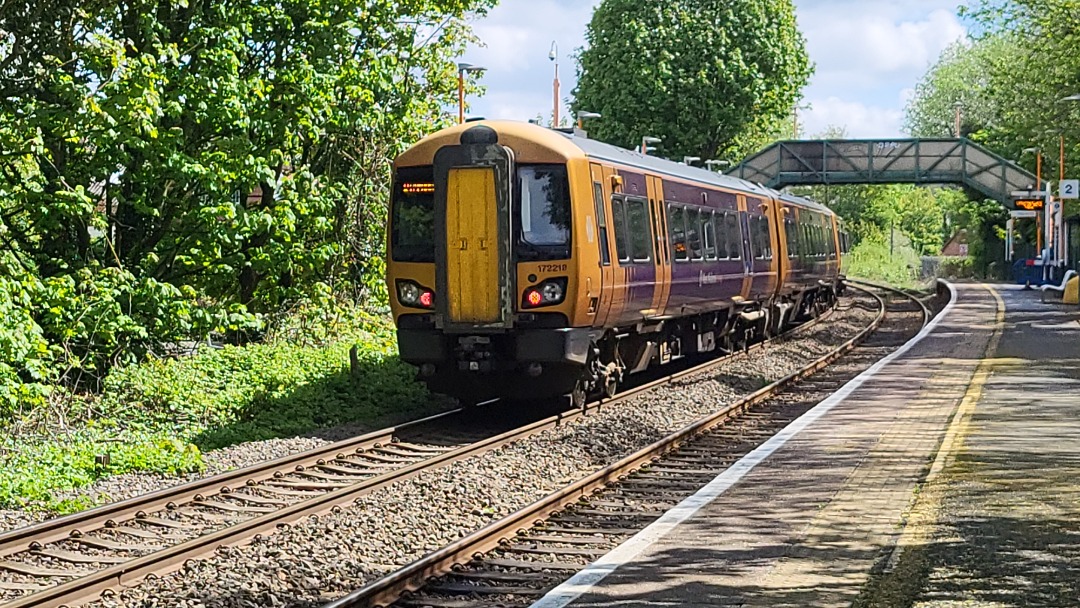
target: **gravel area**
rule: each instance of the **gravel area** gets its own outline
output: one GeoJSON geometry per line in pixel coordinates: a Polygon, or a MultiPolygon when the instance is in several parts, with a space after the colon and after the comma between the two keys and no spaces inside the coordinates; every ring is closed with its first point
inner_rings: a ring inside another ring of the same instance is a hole
{"type": "Polygon", "coordinates": [[[314,606],[338,596],[465,535],[714,411],[724,404],[792,372],[863,329],[876,312],[846,305],[826,325],[802,330],[806,336],[732,359],[720,368],[697,374],[619,405],[608,407],[571,423],[505,447],[393,485],[356,500],[354,504],[335,513],[309,519],[250,545],[221,551],[212,558],[187,564],[184,570],[91,604],[95,606],[184,606],[189,607],[314,606]]]}
{"type": "MultiPolygon", "coordinates": [[[[353,424],[322,430],[303,436],[247,442],[207,452],[203,456],[205,467],[204,471],[178,477],[147,473],[130,473],[108,477],[82,488],[57,493],[58,499],[89,498],[99,505],[123,500],[188,482],[317,448],[323,445],[346,439],[403,422],[398,415],[375,422],[361,425],[353,424]]],[[[31,525],[55,517],[54,513],[13,509],[0,509],[0,533],[31,525]]],[[[431,409],[432,414],[451,408],[452,404],[444,398],[434,397],[431,409]]]]}

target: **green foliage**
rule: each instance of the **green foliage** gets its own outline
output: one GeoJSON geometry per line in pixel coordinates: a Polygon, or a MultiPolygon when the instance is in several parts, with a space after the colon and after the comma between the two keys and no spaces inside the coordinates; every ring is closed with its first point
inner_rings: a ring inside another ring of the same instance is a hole
{"type": "Polygon", "coordinates": [[[897,231],[893,236],[893,241],[891,245],[889,233],[873,228],[868,228],[860,241],[843,260],[845,274],[849,277],[884,283],[900,287],[914,287],[921,267],[921,260],[904,234],[897,231]]]}
{"type": "Polygon", "coordinates": [[[968,257],[952,257],[942,258],[938,273],[938,276],[949,279],[968,279],[976,277],[974,258],[968,257]]]}
{"type": "Polygon", "coordinates": [[[790,0],[743,0],[738,2],[675,0],[603,0],[595,11],[586,33],[587,46],[580,54],[579,76],[573,106],[576,110],[600,112],[604,118],[589,123],[590,134],[599,139],[628,148],[639,147],[642,136],[657,136],[665,139],[658,147],[661,155],[676,158],[687,154],[708,158],[741,158],[776,137],[778,123],[788,117],[812,71],[790,0]]]}
{"type": "Polygon", "coordinates": [[[86,498],[71,502],[62,492],[87,485],[105,476],[137,471],[174,475],[201,470],[203,451],[247,441],[289,436],[342,424],[416,415],[433,407],[424,388],[414,381],[415,370],[396,359],[393,329],[387,319],[352,311],[341,312],[336,319],[306,320],[277,329],[282,339],[270,343],[202,350],[196,355],[179,359],[155,359],[114,369],[107,378],[103,395],[67,413],[78,418],[77,430],[60,434],[6,436],[0,458],[0,506],[22,505],[59,511],[86,505],[86,498]],[[302,326],[328,338],[321,344],[297,344],[283,339],[302,326]],[[349,350],[357,347],[357,367],[350,369],[349,350]],[[98,456],[108,456],[106,465],[96,461],[98,456]],[[337,334],[344,326],[350,329],[347,334],[337,334]]]}
{"type": "Polygon", "coordinates": [[[454,61],[471,37],[467,19],[490,8],[496,0],[357,0],[268,3],[251,0],[12,1],[0,13],[0,249],[0,415],[28,409],[47,397],[37,384],[58,379],[79,387],[95,387],[108,367],[131,363],[167,343],[219,333],[244,341],[265,330],[266,315],[274,315],[324,288],[371,302],[385,297],[380,281],[389,163],[398,150],[446,121],[443,107],[457,99],[454,61]]]}

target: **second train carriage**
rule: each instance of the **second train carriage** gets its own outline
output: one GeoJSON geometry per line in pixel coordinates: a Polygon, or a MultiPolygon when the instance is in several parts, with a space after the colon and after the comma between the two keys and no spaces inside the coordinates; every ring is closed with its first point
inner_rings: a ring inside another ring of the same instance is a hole
{"type": "Polygon", "coordinates": [[[692,354],[739,347],[754,335],[771,332],[831,301],[840,287],[841,239],[836,215],[823,206],[743,181],[530,124],[485,120],[451,127],[425,138],[396,159],[389,231],[388,282],[402,360],[414,364],[432,389],[472,402],[505,397],[523,399],[569,394],[580,402],[589,391],[613,392],[625,376],[692,354]]]}

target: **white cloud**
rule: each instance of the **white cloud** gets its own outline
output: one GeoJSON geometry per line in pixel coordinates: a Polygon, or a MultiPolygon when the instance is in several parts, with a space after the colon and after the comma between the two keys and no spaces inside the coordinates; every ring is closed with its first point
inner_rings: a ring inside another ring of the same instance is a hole
{"type": "Polygon", "coordinates": [[[576,63],[572,56],[584,43],[584,33],[594,7],[601,0],[504,0],[483,20],[475,24],[474,29],[484,46],[470,49],[464,60],[489,68],[482,79],[489,92],[484,98],[474,101],[474,114],[495,118],[527,120],[541,113],[547,116],[552,108],[553,64],[548,58],[553,40],[558,44],[560,69],[561,99],[565,102],[576,84],[576,63]]]}
{"type": "Polygon", "coordinates": [[[821,134],[831,127],[843,127],[848,138],[895,138],[903,136],[901,130],[903,119],[903,111],[898,107],[884,107],[865,104],[861,101],[847,100],[834,96],[829,98],[808,100],[812,107],[799,116],[803,124],[801,129],[805,137],[813,137],[821,134]]]}
{"type": "MultiPolygon", "coordinates": [[[[966,36],[965,28],[955,13],[962,0],[795,0],[800,27],[807,38],[810,57],[817,69],[804,95],[813,108],[799,118],[809,134],[834,126],[845,127],[852,137],[900,137],[904,107],[919,79],[947,45],[966,36]]],[[[547,56],[552,40],[559,42],[563,101],[568,98],[575,84],[576,67],[571,55],[584,44],[584,31],[599,0],[505,0],[474,26],[485,46],[470,49],[462,59],[488,68],[481,81],[488,88],[485,97],[471,100],[473,115],[522,120],[551,112],[552,66],[547,56]]]]}

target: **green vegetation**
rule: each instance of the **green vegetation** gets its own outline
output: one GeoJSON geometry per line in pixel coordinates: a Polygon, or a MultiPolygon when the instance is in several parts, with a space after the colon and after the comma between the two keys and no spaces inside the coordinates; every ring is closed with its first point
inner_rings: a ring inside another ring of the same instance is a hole
{"type": "Polygon", "coordinates": [[[456,101],[455,61],[472,37],[467,22],[493,5],[496,0],[356,0],[268,3],[251,0],[55,0],[13,0],[0,11],[0,275],[0,419],[17,419],[49,404],[59,392],[99,391],[110,368],[134,363],[172,343],[218,335],[238,344],[261,339],[271,320],[301,300],[329,289],[354,301],[377,302],[381,297],[382,243],[390,159],[403,148],[447,121],[443,108],[456,101]]]}
{"type": "Polygon", "coordinates": [[[891,244],[889,233],[878,230],[868,231],[844,259],[844,271],[847,276],[907,288],[913,288],[917,286],[921,261],[911,242],[904,233],[898,230],[893,233],[891,244]]]}
{"type": "Polygon", "coordinates": [[[660,136],[665,141],[657,146],[659,155],[677,159],[687,154],[707,158],[740,159],[777,137],[812,72],[802,35],[798,32],[792,0],[745,0],[733,3],[680,0],[603,0],[595,11],[586,33],[588,45],[581,53],[573,109],[601,113],[604,117],[589,124],[590,135],[604,141],[628,148],[638,147],[643,136],[660,136]]]}
{"type": "Polygon", "coordinates": [[[202,452],[242,441],[292,436],[324,427],[418,415],[431,406],[421,385],[413,382],[414,370],[396,360],[392,329],[383,318],[359,314],[338,320],[350,330],[319,343],[301,344],[282,337],[263,344],[202,349],[194,356],[178,359],[156,359],[115,369],[107,378],[101,396],[79,401],[75,407],[49,412],[53,417],[76,420],[76,425],[58,433],[56,424],[39,424],[43,432],[25,432],[5,438],[0,463],[0,506],[21,505],[60,511],[85,507],[88,500],[61,500],[59,491],[81,487],[108,475],[137,471],[174,475],[197,471],[203,467],[202,452]],[[349,350],[357,346],[357,366],[350,368],[349,350]]]}

